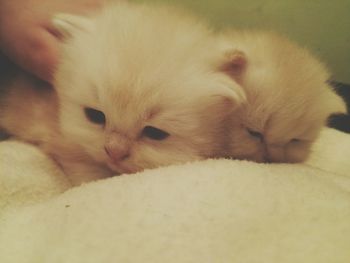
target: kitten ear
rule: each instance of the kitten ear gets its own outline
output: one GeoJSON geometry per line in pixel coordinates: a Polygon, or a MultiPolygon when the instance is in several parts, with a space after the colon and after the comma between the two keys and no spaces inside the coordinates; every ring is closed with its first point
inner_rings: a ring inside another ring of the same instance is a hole
{"type": "Polygon", "coordinates": [[[93,26],[93,25],[92,21],[88,18],[71,14],[59,13],[54,16],[52,20],[52,23],[55,28],[61,37],[62,36],[64,39],[72,37],[76,32],[83,31],[88,31],[92,30],[93,26]]]}
{"type": "Polygon", "coordinates": [[[246,102],[246,97],[245,93],[238,83],[233,81],[227,78],[220,80],[220,84],[216,85],[214,89],[208,90],[204,98],[203,104],[206,108],[205,112],[214,112],[216,116],[220,116],[224,117],[231,113],[239,107],[246,102]]]}
{"type": "Polygon", "coordinates": [[[221,81],[221,85],[217,86],[216,93],[217,91],[217,96],[220,96],[226,100],[229,100],[234,107],[234,108],[246,102],[246,95],[243,89],[240,84],[241,82],[241,78],[246,68],[247,64],[247,60],[246,55],[242,51],[235,49],[231,49],[225,51],[221,59],[219,67],[220,71],[225,73],[229,78],[226,78],[221,81]]]}
{"type": "Polygon", "coordinates": [[[245,53],[241,51],[236,49],[232,49],[232,50],[225,51],[224,54],[222,61],[220,63],[219,69],[238,82],[240,82],[242,75],[244,72],[246,68],[248,62],[245,53]]]}

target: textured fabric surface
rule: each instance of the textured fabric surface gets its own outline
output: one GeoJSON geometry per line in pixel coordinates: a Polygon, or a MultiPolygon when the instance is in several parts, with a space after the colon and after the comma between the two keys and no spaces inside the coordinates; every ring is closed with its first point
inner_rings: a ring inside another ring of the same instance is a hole
{"type": "Polygon", "coordinates": [[[221,262],[237,263],[266,262],[349,263],[350,257],[350,136],[327,128],[314,148],[314,152],[307,164],[259,164],[243,161],[221,160],[211,160],[145,171],[134,175],[118,176],[72,188],[55,164],[34,147],[16,142],[0,142],[0,262],[28,263],[53,262],[77,263],[84,262],[221,262]]]}

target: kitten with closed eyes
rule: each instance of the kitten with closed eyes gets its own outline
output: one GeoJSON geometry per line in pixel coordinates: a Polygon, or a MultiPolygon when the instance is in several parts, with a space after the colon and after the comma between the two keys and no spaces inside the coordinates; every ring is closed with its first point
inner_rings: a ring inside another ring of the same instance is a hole
{"type": "Polygon", "coordinates": [[[62,49],[62,58],[55,75],[55,91],[46,87],[39,87],[38,83],[23,73],[16,77],[6,95],[2,99],[0,115],[0,126],[19,139],[36,144],[55,159],[75,184],[119,173],[130,173],[149,168],[213,157],[227,156],[229,151],[228,145],[228,117],[245,99],[244,93],[230,75],[217,66],[230,64],[229,57],[224,56],[212,34],[204,25],[191,18],[167,8],[118,3],[108,7],[94,17],[86,18],[65,14],[57,15],[53,22],[63,40],[62,49]]]}
{"type": "Polygon", "coordinates": [[[231,63],[223,68],[232,75],[245,91],[247,98],[247,102],[235,112],[235,123],[232,128],[231,147],[231,156],[241,159],[254,160],[260,162],[302,162],[309,156],[311,146],[318,136],[322,127],[326,124],[327,118],[334,112],[346,112],[346,107],[341,97],[336,94],[327,82],[331,76],[324,65],[303,48],[281,36],[269,32],[249,31],[232,31],[223,35],[225,50],[236,49],[236,53],[231,53],[231,63]]]}

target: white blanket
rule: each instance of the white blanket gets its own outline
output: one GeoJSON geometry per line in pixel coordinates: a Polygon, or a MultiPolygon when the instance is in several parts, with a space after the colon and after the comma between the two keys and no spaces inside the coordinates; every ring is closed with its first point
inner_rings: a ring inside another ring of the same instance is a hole
{"type": "Polygon", "coordinates": [[[55,164],[34,147],[16,142],[0,142],[0,263],[26,263],[55,262],[73,263],[146,262],[179,263],[190,262],[203,263],[207,262],[250,263],[350,263],[350,136],[330,129],[325,129],[308,164],[276,164],[266,165],[243,161],[221,160],[211,160],[151,170],[134,175],[118,176],[72,188],[55,164]]]}

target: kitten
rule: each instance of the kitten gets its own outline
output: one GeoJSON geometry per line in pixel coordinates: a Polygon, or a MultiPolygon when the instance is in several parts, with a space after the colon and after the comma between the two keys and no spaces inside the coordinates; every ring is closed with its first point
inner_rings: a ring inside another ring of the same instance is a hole
{"type": "Polygon", "coordinates": [[[225,65],[230,63],[218,47],[210,31],[206,26],[191,18],[167,8],[119,3],[107,7],[99,14],[90,18],[86,18],[65,14],[57,15],[53,21],[63,39],[62,58],[55,75],[55,91],[47,88],[38,88],[36,83],[24,74],[18,77],[5,97],[0,116],[0,126],[20,139],[36,144],[56,159],[75,184],[111,175],[115,173],[130,173],[160,166],[197,160],[206,158],[228,156],[228,129],[226,120],[245,98],[244,92],[228,73],[220,69],[217,64],[225,65]]]}
{"type": "Polygon", "coordinates": [[[305,160],[310,152],[310,147],[317,137],[321,129],[325,124],[328,117],[335,112],[346,112],[346,107],[342,100],[327,83],[330,75],[324,65],[315,58],[306,50],[284,38],[273,33],[249,31],[243,32],[237,31],[224,34],[224,49],[236,48],[236,53],[231,53],[231,63],[223,68],[235,76],[236,81],[243,87],[247,97],[247,102],[235,114],[236,120],[232,128],[231,155],[237,158],[253,160],[260,162],[300,162],[305,160]]]}

